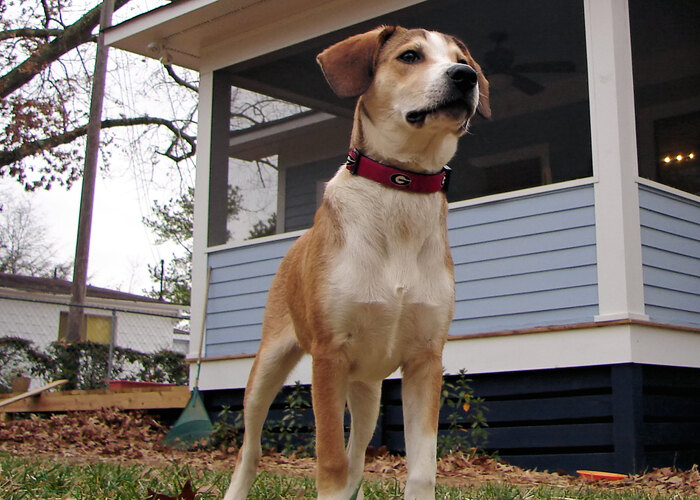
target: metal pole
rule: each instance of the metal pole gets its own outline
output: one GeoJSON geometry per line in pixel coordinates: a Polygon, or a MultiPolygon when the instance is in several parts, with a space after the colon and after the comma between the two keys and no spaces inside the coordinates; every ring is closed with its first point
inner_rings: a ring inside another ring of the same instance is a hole
{"type": "Polygon", "coordinates": [[[160,289],[159,300],[163,301],[164,293],[164,259],[161,259],[160,264],[161,264],[160,285],[160,289]]]}
{"type": "Polygon", "coordinates": [[[102,4],[92,91],[90,113],[87,134],[87,140],[81,197],[81,201],[74,264],[71,305],[69,313],[66,342],[80,342],[80,330],[86,293],[86,284],[96,176],[106,75],[108,47],[104,45],[104,30],[111,25],[114,0],[105,0],[102,4]]]}
{"type": "Polygon", "coordinates": [[[108,355],[108,361],[106,375],[106,383],[108,387],[110,379],[111,381],[113,366],[113,361],[114,349],[116,344],[117,330],[117,314],[116,310],[112,310],[112,319],[110,327],[110,341],[108,355]]]}

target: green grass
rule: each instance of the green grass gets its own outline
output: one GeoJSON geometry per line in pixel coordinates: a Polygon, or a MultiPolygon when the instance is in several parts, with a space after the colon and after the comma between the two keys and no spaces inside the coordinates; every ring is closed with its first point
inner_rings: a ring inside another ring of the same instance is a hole
{"type": "MultiPolygon", "coordinates": [[[[186,465],[174,465],[158,468],[136,465],[122,465],[111,463],[101,463],[73,465],[37,459],[16,458],[6,454],[0,454],[0,498],[9,500],[22,499],[125,499],[144,500],[150,490],[176,497],[187,480],[191,481],[198,498],[220,498],[228,484],[230,473],[223,471],[213,471],[191,468],[186,465]]],[[[487,483],[478,488],[462,488],[439,485],[436,498],[442,500],[559,500],[563,499],[590,500],[646,500],[679,499],[683,497],[649,495],[639,492],[619,492],[587,489],[565,489],[542,486],[522,487],[492,483],[487,483]]],[[[264,473],[259,475],[253,486],[249,498],[261,500],[315,498],[314,481],[308,478],[281,476],[264,473]]],[[[381,482],[364,482],[365,499],[391,500],[402,498],[400,485],[394,479],[381,482]]]]}

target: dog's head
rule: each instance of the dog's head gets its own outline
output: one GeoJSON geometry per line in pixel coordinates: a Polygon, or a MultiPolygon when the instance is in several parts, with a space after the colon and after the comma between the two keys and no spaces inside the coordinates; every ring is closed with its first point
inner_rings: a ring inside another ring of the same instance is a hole
{"type": "Polygon", "coordinates": [[[465,132],[470,119],[477,111],[486,118],[491,116],[488,83],[478,64],[472,57],[464,43],[454,37],[437,32],[399,27],[381,27],[369,32],[353,36],[332,46],[321,53],[317,59],[329,84],[336,94],[342,97],[360,97],[357,109],[368,117],[368,123],[380,126],[382,131],[390,129],[413,139],[419,130],[423,130],[423,135],[441,133],[458,137],[465,132]]]}

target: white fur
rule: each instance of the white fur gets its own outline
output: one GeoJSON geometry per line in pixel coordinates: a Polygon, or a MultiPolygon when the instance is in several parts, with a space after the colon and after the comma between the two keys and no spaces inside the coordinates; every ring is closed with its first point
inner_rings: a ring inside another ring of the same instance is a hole
{"type": "Polygon", "coordinates": [[[383,379],[398,368],[407,347],[437,341],[441,332],[437,329],[431,332],[419,331],[402,323],[407,311],[419,305],[435,309],[435,315],[447,316],[453,294],[453,280],[444,263],[446,250],[442,225],[436,223],[442,216],[443,203],[442,194],[420,195],[394,190],[390,191],[373,181],[353,177],[342,167],[338,173],[328,184],[325,195],[338,210],[344,234],[345,246],[334,258],[329,278],[334,316],[333,328],[339,344],[344,344],[351,359],[358,359],[355,370],[351,374],[352,379],[369,380],[383,379]],[[369,352],[365,347],[369,345],[374,346],[369,352]]]}
{"type": "MultiPolygon", "coordinates": [[[[365,449],[373,433],[379,413],[381,381],[401,366],[405,376],[402,389],[407,459],[409,471],[405,493],[406,500],[426,500],[434,498],[436,465],[436,423],[442,367],[442,352],[454,307],[454,284],[445,225],[446,203],[443,193],[419,194],[392,189],[350,173],[343,165],[328,184],[324,196],[325,211],[321,211],[326,234],[343,243],[323,249],[321,258],[326,266],[322,275],[304,274],[304,283],[323,292],[318,300],[295,314],[323,313],[323,329],[311,339],[314,368],[314,387],[322,387],[315,396],[326,410],[323,421],[328,441],[323,441],[327,456],[342,450],[340,441],[343,403],[347,399],[352,418],[351,435],[346,449],[348,468],[331,472],[337,483],[328,482],[319,500],[348,500],[361,484],[365,449]],[[322,342],[322,356],[315,357],[313,342],[322,342]],[[317,371],[317,364],[330,372],[317,371]],[[343,368],[328,368],[329,362],[343,368]]],[[[442,35],[428,32],[427,37],[417,35],[409,42],[421,47],[427,64],[416,65],[409,81],[396,81],[397,68],[378,67],[366,96],[372,120],[356,115],[356,127],[364,132],[363,153],[418,172],[437,172],[453,155],[468,118],[439,113],[430,114],[421,127],[407,122],[405,114],[412,110],[427,109],[435,102],[444,104],[447,68],[458,61],[459,48],[442,35]]],[[[263,325],[264,337],[246,393],[246,439],[225,500],[243,500],[254,478],[255,467],[260,454],[259,439],[264,415],[278,388],[301,354],[292,337],[293,327],[268,330],[263,325]]],[[[271,325],[281,317],[291,320],[284,301],[274,300],[271,325]]],[[[285,269],[299,269],[306,254],[291,252],[293,261],[285,269]]],[[[312,229],[301,245],[325,240],[312,229]]],[[[478,88],[472,93],[478,101],[478,88]]]]}

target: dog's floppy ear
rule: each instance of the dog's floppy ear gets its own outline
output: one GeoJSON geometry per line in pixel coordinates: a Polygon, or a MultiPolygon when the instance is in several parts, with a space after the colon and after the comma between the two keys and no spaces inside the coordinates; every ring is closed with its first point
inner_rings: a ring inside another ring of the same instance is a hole
{"type": "Polygon", "coordinates": [[[388,27],[382,26],[366,33],[355,35],[333,45],[322,52],[317,56],[317,60],[327,81],[334,92],[340,97],[355,97],[360,95],[368,89],[372,81],[376,59],[380,47],[395,32],[395,27],[388,27]]]}
{"type": "Polygon", "coordinates": [[[464,43],[456,37],[451,37],[466,57],[467,63],[476,71],[480,97],[477,112],[483,117],[487,119],[491,119],[491,112],[489,96],[489,83],[484,75],[480,66],[471,55],[468,49],[464,43]]]}
{"type": "Polygon", "coordinates": [[[487,119],[491,119],[491,112],[489,94],[489,83],[479,65],[472,59],[472,63],[470,64],[477,73],[477,78],[479,89],[479,104],[477,110],[481,116],[487,119]]]}

